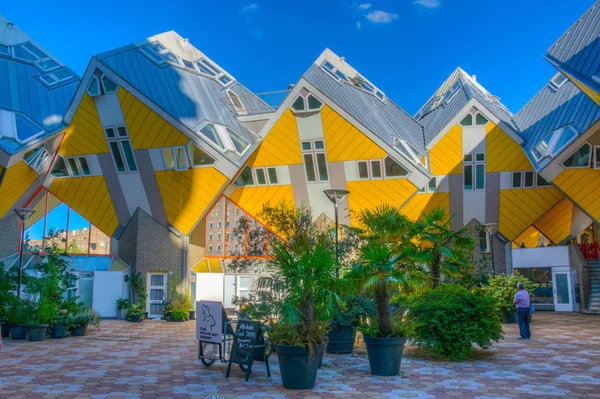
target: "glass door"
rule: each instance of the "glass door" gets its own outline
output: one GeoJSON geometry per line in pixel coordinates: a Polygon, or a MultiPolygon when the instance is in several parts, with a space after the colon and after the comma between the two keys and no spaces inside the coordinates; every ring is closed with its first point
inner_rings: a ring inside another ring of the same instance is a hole
{"type": "Polygon", "coordinates": [[[573,299],[571,293],[571,276],[568,268],[564,268],[553,268],[552,272],[553,286],[554,302],[556,311],[573,311],[573,299]]]}
{"type": "Polygon", "coordinates": [[[160,274],[148,273],[148,318],[161,318],[163,313],[163,302],[166,296],[166,274],[160,274]]]}

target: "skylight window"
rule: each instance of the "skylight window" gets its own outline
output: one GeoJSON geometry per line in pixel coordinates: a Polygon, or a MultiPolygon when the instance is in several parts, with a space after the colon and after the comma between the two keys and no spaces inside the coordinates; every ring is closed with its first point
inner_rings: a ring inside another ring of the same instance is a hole
{"type": "Polygon", "coordinates": [[[425,156],[404,140],[396,138],[394,140],[394,148],[412,162],[416,164],[420,165],[424,167],[426,166],[426,160],[425,156]]]}
{"type": "Polygon", "coordinates": [[[378,89],[372,84],[359,74],[357,74],[352,80],[351,78],[351,83],[356,87],[362,89],[362,90],[374,95],[382,101],[385,99],[385,95],[378,89]]]}
{"type": "Polygon", "coordinates": [[[51,87],[67,81],[69,81],[76,77],[75,75],[65,68],[59,68],[61,69],[56,69],[51,72],[46,73],[38,76],[41,81],[49,87],[51,87]]]}
{"type": "Polygon", "coordinates": [[[321,66],[323,70],[336,80],[338,81],[342,80],[347,82],[351,82],[348,78],[344,73],[340,71],[329,62],[325,61],[321,66]]]}
{"type": "Polygon", "coordinates": [[[230,151],[235,153],[240,156],[250,147],[250,143],[243,137],[232,129],[222,125],[215,124],[211,122],[206,122],[198,131],[199,133],[209,140],[209,142],[218,148],[222,152],[230,151]]]}
{"type": "Polygon", "coordinates": [[[177,57],[172,54],[171,51],[158,42],[154,42],[141,48],[143,52],[151,58],[154,62],[161,64],[168,61],[179,64],[177,57]]]}
{"type": "Polygon", "coordinates": [[[566,83],[568,79],[563,75],[559,72],[550,80],[550,85],[554,90],[558,90],[561,87],[566,83]]]}
{"type": "Polygon", "coordinates": [[[200,73],[204,74],[217,79],[218,82],[224,86],[226,86],[233,82],[233,78],[225,73],[223,70],[218,67],[212,62],[206,58],[202,58],[194,63],[200,73]]]}
{"type": "Polygon", "coordinates": [[[233,90],[229,89],[228,88],[227,93],[227,94],[230,100],[234,110],[236,114],[246,114],[247,112],[240,98],[233,90]]]}
{"type": "Polygon", "coordinates": [[[29,151],[24,155],[24,160],[33,170],[38,171],[42,165],[50,156],[47,150],[42,146],[29,151]]]}
{"type": "Polygon", "coordinates": [[[10,56],[10,50],[8,46],[0,44],[0,55],[3,55],[10,56]]]}
{"type": "MultiPolygon", "coordinates": [[[[46,54],[31,43],[27,42],[13,47],[13,56],[22,60],[34,63],[42,72],[46,72],[59,67],[59,64],[53,60],[46,54]]],[[[10,55],[9,53],[5,52],[0,48],[0,52],[6,55],[10,55]]],[[[6,46],[2,46],[6,49],[9,48],[6,46]]]]}
{"type": "Polygon", "coordinates": [[[39,128],[36,124],[23,115],[6,110],[0,110],[0,138],[10,138],[21,144],[27,142],[44,133],[43,129],[39,128]]]}
{"type": "Polygon", "coordinates": [[[576,138],[579,132],[573,125],[567,125],[548,133],[532,150],[535,159],[539,162],[544,158],[554,156],[558,153],[572,141],[576,138]]]}

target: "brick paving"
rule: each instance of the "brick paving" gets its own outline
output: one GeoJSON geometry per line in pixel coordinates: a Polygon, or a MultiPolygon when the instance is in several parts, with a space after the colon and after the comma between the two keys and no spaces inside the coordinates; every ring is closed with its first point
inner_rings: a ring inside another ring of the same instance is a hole
{"type": "Polygon", "coordinates": [[[226,364],[217,363],[208,369],[197,360],[197,343],[195,339],[194,322],[168,323],[161,321],[148,321],[139,324],[117,321],[104,321],[99,331],[92,331],[85,337],[46,341],[37,343],[6,340],[0,359],[0,398],[167,398],[205,398],[212,395],[238,399],[333,398],[474,398],[600,398],[600,316],[552,313],[536,313],[532,327],[533,339],[528,342],[517,341],[517,325],[504,325],[505,338],[490,351],[479,351],[474,359],[463,362],[441,362],[418,355],[414,349],[407,348],[399,377],[377,377],[371,375],[364,350],[359,348],[351,355],[325,355],[324,365],[319,371],[316,388],[307,392],[282,389],[276,357],[272,357],[272,378],[267,378],[263,363],[256,364],[249,383],[244,382],[242,370],[234,366],[230,379],[225,379],[226,364]]]}

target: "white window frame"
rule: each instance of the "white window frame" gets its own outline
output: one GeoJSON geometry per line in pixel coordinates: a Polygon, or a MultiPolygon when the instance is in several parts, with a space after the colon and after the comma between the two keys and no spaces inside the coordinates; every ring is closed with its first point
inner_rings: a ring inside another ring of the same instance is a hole
{"type": "Polygon", "coordinates": [[[236,93],[231,89],[227,89],[226,92],[229,98],[236,113],[236,114],[240,115],[244,115],[248,113],[239,95],[236,93]],[[239,102],[239,106],[238,107],[235,103],[234,97],[239,102]]]}
{"type": "MultiPolygon", "coordinates": [[[[561,166],[565,169],[583,169],[592,167],[592,162],[596,162],[595,149],[596,146],[589,143],[590,142],[584,141],[576,150],[571,153],[561,162],[561,166]],[[588,157],[588,161],[587,165],[583,166],[566,166],[565,163],[571,156],[574,156],[584,145],[588,145],[590,149],[590,156],[588,157]]],[[[598,168],[594,167],[594,169],[600,168],[600,165],[598,168]]]]}
{"type": "Polygon", "coordinates": [[[562,87],[568,80],[568,78],[564,75],[562,73],[558,72],[551,78],[549,83],[551,87],[554,91],[556,91],[562,87]],[[556,83],[556,80],[562,76],[564,80],[560,83],[556,83]]]}
{"type": "Polygon", "coordinates": [[[330,182],[330,174],[324,138],[321,139],[303,140],[300,142],[300,146],[305,175],[306,180],[308,184],[314,184],[326,182],[330,182]],[[309,181],[308,177],[307,168],[305,161],[305,155],[311,155],[313,159],[313,164],[315,175],[315,181],[309,181]],[[323,154],[325,158],[325,166],[327,174],[327,179],[321,179],[320,176],[317,158],[318,154],[323,154]],[[305,150],[302,148],[302,144],[310,141],[311,145],[311,150],[305,150]],[[315,149],[315,142],[323,142],[323,149],[315,149]]]}
{"type": "Polygon", "coordinates": [[[169,147],[161,148],[161,155],[163,159],[165,170],[186,170],[190,168],[191,163],[189,157],[189,155],[187,151],[186,146],[175,146],[169,147]],[[184,154],[185,166],[183,167],[178,167],[177,149],[182,149],[184,154]],[[170,150],[173,158],[173,163],[174,163],[173,167],[168,167],[164,154],[166,150],[170,150]]]}
{"type": "Polygon", "coordinates": [[[215,166],[218,162],[217,160],[204,149],[193,141],[189,141],[186,145],[186,151],[189,162],[189,168],[210,168],[215,166]],[[194,165],[193,161],[194,159],[193,155],[194,157],[193,151],[195,151],[196,150],[192,147],[196,147],[206,153],[213,161],[211,164],[203,165],[194,165]]]}
{"type": "Polygon", "coordinates": [[[474,108],[465,113],[461,119],[460,117],[459,125],[462,127],[481,127],[486,126],[490,122],[490,118],[484,114],[479,110],[476,108],[474,108]],[[472,124],[470,125],[463,125],[462,122],[467,116],[467,115],[471,115],[472,120],[472,124]],[[477,124],[477,115],[479,114],[487,120],[488,121],[484,124],[477,124]]]}
{"type": "Polygon", "coordinates": [[[337,68],[330,62],[326,60],[325,60],[321,63],[320,67],[324,72],[338,82],[341,82],[343,78],[336,74],[338,73],[338,72],[344,76],[345,77],[344,81],[351,83],[349,78],[345,73],[341,71],[337,68]],[[331,66],[331,70],[325,65],[328,64],[331,66]]]}
{"type": "Polygon", "coordinates": [[[411,145],[406,141],[400,138],[394,137],[392,142],[394,149],[414,164],[421,166],[425,168],[427,167],[427,156],[423,154],[424,163],[420,160],[417,154],[411,145]],[[402,150],[399,146],[398,145],[402,146],[402,150]],[[401,151],[404,150],[405,152],[401,151]]]}
{"type": "Polygon", "coordinates": [[[249,151],[252,145],[245,137],[241,135],[229,126],[222,125],[209,121],[203,121],[195,130],[196,134],[203,140],[216,149],[220,152],[224,154],[228,152],[232,152],[241,157],[248,151],[249,151]],[[213,125],[220,140],[223,144],[225,148],[219,146],[203,134],[201,130],[209,124],[213,125]],[[228,128],[235,134],[241,137],[248,142],[248,146],[247,146],[242,153],[238,152],[227,130],[228,128]]]}
{"type": "Polygon", "coordinates": [[[485,235],[486,248],[485,250],[481,250],[481,237],[478,237],[479,246],[479,251],[482,253],[491,253],[491,236],[489,232],[485,230],[483,230],[479,233],[483,232],[485,235]]]}
{"type": "MultiPolygon", "coordinates": [[[[266,172],[268,180],[268,184],[271,185],[280,185],[279,181],[280,181],[278,172],[276,167],[266,167],[266,172]],[[269,171],[272,170],[273,170],[277,181],[272,183],[271,178],[269,171]]],[[[236,216],[237,214],[237,208],[236,210],[236,216]]]]}
{"type": "Polygon", "coordinates": [[[384,172],[383,159],[377,159],[373,160],[369,160],[369,168],[370,176],[371,180],[380,180],[384,178],[384,172]],[[380,177],[374,177],[373,170],[374,170],[373,165],[373,164],[378,162],[379,164],[379,171],[380,177]]]}
{"type": "Polygon", "coordinates": [[[133,146],[132,146],[127,127],[124,125],[115,125],[111,126],[103,126],[103,131],[109,147],[109,151],[113,160],[117,174],[139,173],[139,168],[135,156],[133,146]],[[115,156],[110,145],[111,142],[116,142],[122,160],[124,165],[125,171],[119,171],[117,167],[115,156]],[[128,142],[131,149],[131,153],[136,170],[131,170],[124,151],[123,146],[124,141],[128,142]],[[110,138],[106,133],[106,130],[112,128],[115,133],[115,137],[110,138]],[[124,128],[126,132],[126,136],[120,136],[119,133],[118,128],[124,128]]]}
{"type": "Polygon", "coordinates": [[[24,140],[20,140],[17,124],[17,115],[18,115],[26,120],[32,125],[37,128],[39,128],[38,124],[31,119],[29,117],[22,113],[10,111],[8,110],[0,109],[0,138],[9,138],[19,143],[20,144],[24,144],[33,140],[44,134],[46,132],[43,129],[24,140]]]}
{"type": "Polygon", "coordinates": [[[295,113],[305,113],[316,112],[322,109],[324,105],[324,102],[312,93],[305,88],[303,88],[294,102],[290,106],[290,110],[295,113]],[[322,104],[317,108],[309,108],[309,103],[308,99],[311,95],[315,99],[322,104]],[[302,98],[304,105],[304,110],[297,110],[292,107],[298,99],[298,98],[302,98]]]}
{"type": "Polygon", "coordinates": [[[513,171],[511,174],[511,189],[519,189],[523,188],[523,171],[513,171]],[[514,186],[515,179],[515,175],[518,174],[519,174],[519,186],[517,187],[514,186]]]}
{"type": "Polygon", "coordinates": [[[115,81],[106,75],[107,74],[102,74],[100,78],[98,79],[104,92],[104,94],[112,94],[117,93],[120,86],[118,83],[114,82],[115,81]],[[115,90],[110,90],[112,91],[107,90],[105,85],[104,82],[104,78],[108,79],[109,80],[115,84],[117,86],[115,90]]]}
{"type": "Polygon", "coordinates": [[[486,170],[487,170],[485,157],[485,153],[477,152],[463,154],[463,191],[485,191],[487,185],[486,178],[486,170]],[[478,174],[477,170],[477,166],[483,166],[483,188],[477,188],[477,178],[478,174]],[[469,166],[472,171],[471,175],[472,179],[471,185],[472,185],[471,189],[465,188],[465,178],[466,174],[465,171],[469,166]],[[483,155],[483,161],[477,161],[477,155],[483,155]],[[470,162],[465,159],[468,156],[472,157],[471,158],[470,162]]]}
{"type": "Polygon", "coordinates": [[[269,185],[269,183],[266,168],[260,167],[258,168],[252,168],[253,178],[254,178],[255,186],[263,187],[269,185]],[[262,170],[264,178],[264,183],[259,183],[258,178],[258,170],[262,170]]]}
{"type": "Polygon", "coordinates": [[[527,170],[525,171],[523,171],[522,178],[523,178],[522,187],[523,188],[535,188],[536,179],[536,175],[535,171],[527,170]],[[526,181],[527,181],[526,177],[528,173],[531,174],[533,174],[532,180],[532,184],[531,185],[527,185],[526,181]]]}
{"type": "Polygon", "coordinates": [[[73,156],[71,157],[63,157],[67,170],[68,173],[70,177],[80,177],[91,176],[91,171],[89,168],[89,162],[87,162],[87,157],[85,156],[73,156]],[[83,173],[83,169],[81,166],[80,158],[84,158],[88,164],[88,173],[83,173]],[[68,161],[72,159],[75,163],[75,166],[79,174],[77,175],[73,174],[72,172],[71,165],[68,161]]]}
{"type": "Polygon", "coordinates": [[[86,91],[91,97],[97,97],[102,95],[102,90],[103,86],[101,84],[100,80],[97,76],[93,75],[91,78],[90,82],[87,84],[86,91]],[[92,81],[96,80],[98,87],[98,94],[95,94],[91,93],[89,89],[91,85],[92,81]]]}
{"type": "Polygon", "coordinates": [[[370,162],[365,160],[361,161],[357,161],[356,163],[357,171],[357,176],[358,180],[370,180],[371,178],[370,162]],[[360,164],[362,163],[366,164],[367,176],[368,177],[361,177],[360,174],[360,164]]]}
{"type": "Polygon", "coordinates": [[[541,162],[545,158],[549,158],[553,157],[563,148],[568,146],[575,140],[579,137],[580,131],[574,124],[570,123],[553,130],[545,135],[533,148],[531,151],[532,155],[537,162],[541,162]],[[555,148],[563,133],[566,128],[571,128],[575,133],[575,135],[559,148],[555,148]],[[534,151],[541,143],[541,142],[551,135],[551,137],[544,152],[539,157],[534,151]]]}
{"type": "Polygon", "coordinates": [[[409,176],[410,175],[410,171],[409,171],[403,166],[394,158],[388,155],[382,159],[382,165],[381,163],[382,171],[382,175],[384,179],[392,179],[405,178],[409,176]],[[389,158],[396,163],[407,172],[405,175],[399,176],[389,176],[386,171],[385,165],[385,161],[388,157],[389,158]]]}
{"type": "Polygon", "coordinates": [[[39,171],[46,160],[50,157],[50,153],[48,151],[45,147],[42,147],[38,152],[34,154],[34,155],[27,163],[30,168],[37,172],[39,171]]]}
{"type": "MultiPolygon", "coordinates": [[[[600,150],[600,145],[594,145],[592,149],[593,151],[592,155],[593,155],[593,169],[597,170],[600,169],[600,156],[596,156],[599,155],[600,155],[600,153],[597,151],[600,150]]],[[[592,158],[592,157],[590,157],[590,161],[592,158]]]]}

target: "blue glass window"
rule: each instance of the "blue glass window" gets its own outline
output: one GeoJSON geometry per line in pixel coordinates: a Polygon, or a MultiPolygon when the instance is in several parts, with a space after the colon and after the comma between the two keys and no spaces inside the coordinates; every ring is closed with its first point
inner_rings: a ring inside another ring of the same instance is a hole
{"type": "Polygon", "coordinates": [[[42,132],[42,130],[36,126],[26,118],[19,114],[15,114],[15,119],[17,130],[17,136],[20,141],[25,141],[42,132]]]}

